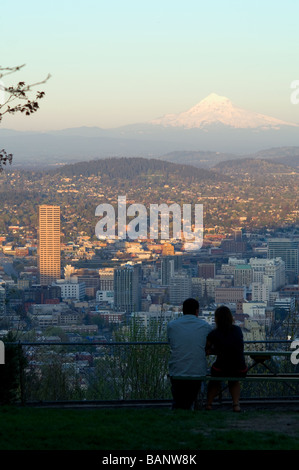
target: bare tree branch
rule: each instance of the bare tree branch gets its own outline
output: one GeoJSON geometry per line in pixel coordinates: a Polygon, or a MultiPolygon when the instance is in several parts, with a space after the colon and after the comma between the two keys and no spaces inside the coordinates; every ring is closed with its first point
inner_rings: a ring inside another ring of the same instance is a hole
{"type": "MultiPolygon", "coordinates": [[[[20,112],[28,116],[36,112],[39,108],[39,100],[43,98],[46,92],[42,91],[37,91],[33,99],[30,95],[33,88],[39,85],[44,84],[48,81],[51,76],[50,74],[43,80],[32,84],[26,85],[25,82],[20,81],[16,86],[9,86],[7,87],[0,84],[1,90],[9,96],[0,105],[0,122],[2,121],[2,117],[6,114],[13,114],[20,112]],[[18,101],[15,105],[11,105],[14,101],[18,101]]],[[[3,148],[0,152],[0,174],[3,170],[3,166],[8,163],[11,164],[13,155],[7,153],[3,148]]],[[[0,79],[4,76],[15,73],[24,67],[25,64],[13,67],[0,67],[0,79]]]]}
{"type": "Polygon", "coordinates": [[[20,66],[8,67],[4,67],[0,66],[0,78],[2,78],[2,77],[16,72],[17,71],[18,71],[26,65],[24,64],[20,66]]]}

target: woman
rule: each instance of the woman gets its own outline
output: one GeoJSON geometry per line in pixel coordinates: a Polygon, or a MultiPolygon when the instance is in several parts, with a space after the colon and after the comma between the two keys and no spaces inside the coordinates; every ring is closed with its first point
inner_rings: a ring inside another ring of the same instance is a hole
{"type": "MultiPolygon", "coordinates": [[[[234,320],[231,312],[229,308],[225,306],[219,306],[215,312],[215,318],[216,328],[207,336],[206,351],[206,355],[215,354],[217,357],[211,368],[211,376],[224,377],[245,377],[248,369],[245,362],[243,336],[241,328],[233,324],[234,320]]],[[[233,403],[233,411],[240,412],[239,400],[240,396],[240,381],[229,381],[228,384],[233,403]]],[[[206,409],[211,410],[214,397],[218,395],[221,389],[221,382],[215,381],[210,381],[208,385],[206,409]]]]}

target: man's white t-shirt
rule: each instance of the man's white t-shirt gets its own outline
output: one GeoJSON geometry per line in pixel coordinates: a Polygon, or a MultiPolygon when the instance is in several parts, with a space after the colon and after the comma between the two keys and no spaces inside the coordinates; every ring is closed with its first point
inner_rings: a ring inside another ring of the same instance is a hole
{"type": "Polygon", "coordinates": [[[177,319],[170,321],[167,326],[167,333],[171,351],[171,355],[169,363],[169,376],[205,376],[207,372],[207,364],[205,350],[206,340],[207,336],[212,329],[210,324],[194,315],[187,314],[177,319]]]}

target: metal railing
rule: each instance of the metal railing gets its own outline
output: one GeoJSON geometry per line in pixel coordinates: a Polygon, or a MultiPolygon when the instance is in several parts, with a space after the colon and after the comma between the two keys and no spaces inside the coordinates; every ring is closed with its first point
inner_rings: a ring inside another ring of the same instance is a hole
{"type": "MultiPolygon", "coordinates": [[[[16,353],[15,357],[18,362],[18,400],[23,403],[92,402],[142,400],[171,400],[171,391],[168,375],[169,345],[166,341],[151,342],[80,342],[76,343],[62,342],[29,342],[7,343],[16,353]]],[[[245,341],[246,362],[254,373],[271,374],[298,374],[298,381],[291,384],[270,381],[261,383],[242,382],[241,397],[246,399],[299,398],[299,368],[290,361],[290,341],[269,340],[267,341],[245,341]],[[258,361],[254,354],[255,350],[260,355],[271,353],[266,362],[258,361]]],[[[209,367],[214,359],[212,355],[207,359],[209,367]]]]}

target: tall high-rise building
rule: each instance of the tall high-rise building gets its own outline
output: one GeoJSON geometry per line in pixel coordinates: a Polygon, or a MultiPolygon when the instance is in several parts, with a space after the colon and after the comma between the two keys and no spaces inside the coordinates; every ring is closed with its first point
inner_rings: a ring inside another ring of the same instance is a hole
{"type": "Polygon", "coordinates": [[[170,280],[173,275],[174,275],[175,269],[175,260],[170,256],[166,256],[161,258],[161,279],[162,285],[170,285],[170,280]]]}
{"type": "Polygon", "coordinates": [[[61,278],[61,254],[60,231],[60,207],[52,205],[41,205],[39,208],[39,232],[38,236],[39,240],[38,249],[39,271],[41,285],[50,285],[54,281],[61,278]]]}
{"type": "Polygon", "coordinates": [[[294,281],[296,277],[299,273],[299,245],[296,241],[286,238],[273,238],[268,240],[268,247],[267,258],[273,258],[280,257],[285,263],[285,267],[286,273],[289,277],[289,282],[294,281]]]}
{"type": "Polygon", "coordinates": [[[127,265],[114,269],[114,310],[118,311],[122,311],[127,313],[131,313],[140,310],[141,296],[140,271],[140,267],[137,265],[127,265]]]}

